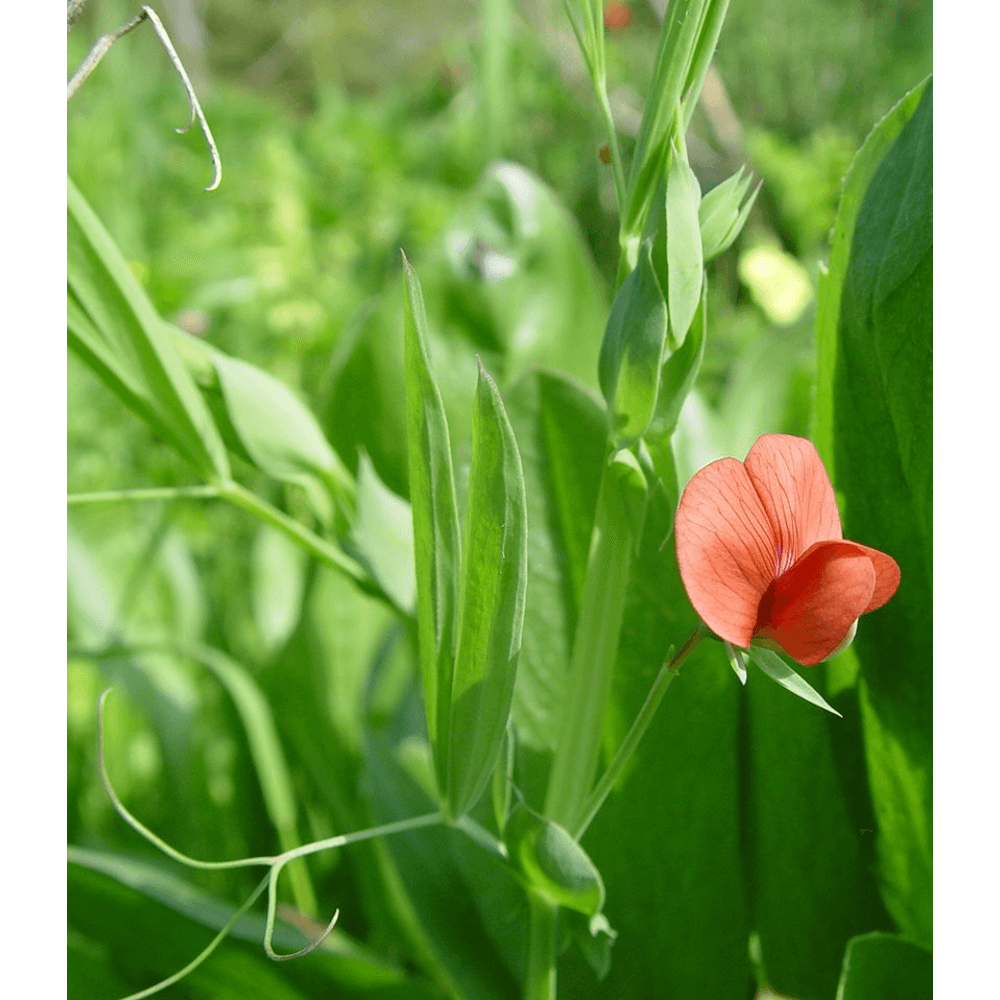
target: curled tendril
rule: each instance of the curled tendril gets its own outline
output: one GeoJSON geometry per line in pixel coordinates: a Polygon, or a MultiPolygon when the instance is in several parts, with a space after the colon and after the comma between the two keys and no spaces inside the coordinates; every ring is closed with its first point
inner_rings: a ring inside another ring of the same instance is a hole
{"type": "Polygon", "coordinates": [[[279,860],[272,867],[268,877],[269,881],[268,904],[263,946],[268,957],[275,961],[284,961],[304,956],[308,954],[321,945],[334,928],[339,917],[339,909],[336,910],[331,920],[323,931],[302,949],[289,954],[278,954],[273,947],[273,933],[275,921],[277,893],[277,881],[285,862],[279,860]]]}
{"type": "MultiPolygon", "coordinates": [[[[205,136],[213,165],[213,178],[206,191],[216,190],[221,181],[221,158],[210,128],[205,117],[190,79],[160,19],[150,7],[143,5],[139,14],[113,32],[98,38],[77,70],[70,79],[67,86],[67,99],[72,97],[115,42],[146,20],[151,23],[185,89],[189,106],[189,118],[188,123],[174,130],[180,134],[186,133],[197,120],[205,136]]],[[[68,23],[71,28],[81,4],[70,5],[68,23]]]]}
{"type": "Polygon", "coordinates": [[[284,866],[296,858],[366,840],[442,823],[445,819],[442,813],[438,812],[329,838],[289,850],[276,856],[264,856],[220,862],[206,862],[191,858],[174,849],[151,831],[127,810],[112,786],[106,767],[104,736],[104,715],[106,702],[113,689],[108,687],[100,696],[98,703],[97,724],[98,764],[101,781],[115,811],[140,835],[174,860],[196,869],[215,870],[266,865],[270,869],[248,899],[237,911],[203,952],[183,969],[159,983],[125,999],[136,1000],[152,995],[180,980],[207,959],[240,918],[267,888],[268,897],[263,946],[268,958],[277,961],[285,961],[307,955],[321,945],[333,930],[339,918],[339,908],[321,933],[301,950],[288,954],[278,954],[273,947],[273,937],[276,919],[278,878],[284,866]]]}

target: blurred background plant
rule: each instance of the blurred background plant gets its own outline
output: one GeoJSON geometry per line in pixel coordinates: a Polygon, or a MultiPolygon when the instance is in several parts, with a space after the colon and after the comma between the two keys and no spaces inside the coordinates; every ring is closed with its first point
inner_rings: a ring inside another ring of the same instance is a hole
{"type": "MultiPolygon", "coordinates": [[[[537,361],[556,365],[596,388],[596,356],[617,265],[617,214],[599,117],[560,0],[468,3],[352,0],[165,0],[157,6],[197,89],[224,161],[223,186],[204,195],[211,169],[201,134],[174,135],[186,113],[183,92],[152,32],[139,29],[115,45],[68,106],[69,173],[111,233],[160,314],[191,335],[273,373],[305,400],[352,471],[362,446],[389,487],[405,495],[405,460],[393,422],[389,383],[361,414],[340,389],[348,379],[377,387],[390,361],[365,351],[402,328],[398,248],[404,248],[422,276],[432,319],[453,349],[455,392],[446,398],[450,420],[467,424],[473,353],[490,360],[502,386],[537,361]],[[542,182],[533,211],[547,213],[544,238],[533,233],[510,172],[487,172],[497,158],[519,164],[542,182]],[[552,330],[551,343],[519,357],[518,330],[552,330]]],[[[742,455],[761,431],[808,432],[814,371],[813,321],[817,267],[826,256],[844,171],[873,123],[930,70],[931,6],[911,0],[763,0],[752,5],[734,0],[689,141],[691,162],[705,192],[746,161],[764,184],[747,230],[711,267],[709,340],[700,380],[678,432],[681,478],[720,453],[742,455]]],[[[377,822],[370,789],[389,780],[367,745],[391,737],[414,706],[404,627],[387,606],[306,560],[283,536],[218,503],[176,501],[72,507],[69,519],[70,650],[117,641],[135,646],[164,639],[221,650],[241,663],[270,701],[287,757],[301,836],[320,837],[377,822]]],[[[145,712],[111,704],[108,721],[109,768],[122,796],[150,827],[195,857],[228,858],[274,850],[273,821],[241,718],[224,685],[192,661],[155,651],[100,663],[70,652],[68,842],[158,861],[113,814],[96,774],[94,708],[110,675],[145,712]]],[[[399,860],[379,844],[310,859],[311,879],[342,908],[339,947],[358,967],[338,980],[347,995],[369,995],[365,981],[398,996],[440,995],[412,970],[453,983],[413,905],[447,906],[400,883],[399,860]]],[[[188,483],[191,472],[70,353],[68,374],[70,493],[188,483]]],[[[81,996],[136,988],[179,967],[199,948],[179,943],[124,968],[98,909],[160,935],[166,922],[78,870],[71,885],[70,975],[81,996]]],[[[608,33],[609,92],[627,158],[637,131],[665,2],[631,3],[631,23],[608,33]]],[[[74,70],[98,34],[115,29],[136,11],[122,0],[90,0],[68,38],[68,68],[74,70]]],[[[243,872],[215,872],[198,882],[207,891],[233,900],[253,888],[243,872]]],[[[304,507],[294,487],[278,487],[235,459],[237,471],[294,511],[304,507]]],[[[207,972],[177,990],[217,996],[207,972]]],[[[306,996],[316,988],[305,965],[289,974],[306,996]]],[[[236,966],[258,952],[235,944],[225,960],[236,966]]]]}

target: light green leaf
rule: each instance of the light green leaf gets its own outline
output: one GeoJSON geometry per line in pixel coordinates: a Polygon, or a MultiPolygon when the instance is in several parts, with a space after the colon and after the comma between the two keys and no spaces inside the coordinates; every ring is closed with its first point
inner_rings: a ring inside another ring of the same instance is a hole
{"type": "Polygon", "coordinates": [[[745,661],[743,657],[742,650],[733,646],[728,641],[723,644],[731,666],[734,672],[742,685],[746,686],[747,677],[747,673],[745,661]]]}
{"type": "Polygon", "coordinates": [[[741,231],[759,192],[762,182],[758,184],[752,195],[744,202],[745,196],[752,179],[750,175],[742,176],[745,168],[741,167],[736,173],[709,191],[701,200],[699,207],[699,223],[701,232],[704,260],[706,264],[726,251],[732,244],[741,231]]]}
{"type": "Polygon", "coordinates": [[[505,839],[511,860],[526,886],[549,902],[593,917],[600,913],[605,899],[605,889],[599,872],[585,851],[564,828],[536,813],[520,802],[512,812],[505,831],[505,839]]]}
{"type": "Polygon", "coordinates": [[[677,350],[667,350],[660,376],[660,390],[655,416],[649,429],[648,438],[656,436],[665,441],[669,440],[675,429],[684,403],[693,387],[704,357],[707,332],[707,280],[702,287],[699,308],[695,314],[684,342],[677,350]]]}
{"type": "Polygon", "coordinates": [[[357,518],[354,528],[354,538],[375,579],[400,610],[409,615],[415,610],[416,594],[413,541],[413,523],[410,504],[394,493],[382,482],[367,453],[362,452],[359,460],[358,475],[357,518]]]}
{"type": "Polygon", "coordinates": [[[461,547],[448,427],[440,392],[432,372],[427,351],[427,324],[419,278],[404,257],[406,287],[405,308],[405,394],[407,441],[413,525],[419,655],[428,734],[433,750],[440,791],[447,787],[448,736],[454,662],[457,639],[458,593],[461,547]]]}
{"type": "Polygon", "coordinates": [[[682,134],[673,139],[667,171],[665,202],[667,289],[667,304],[670,323],[670,342],[673,350],[678,349],[683,343],[701,299],[703,267],[702,239],[699,221],[700,187],[697,178],[688,163],[682,134]]]}
{"type": "Polygon", "coordinates": [[[599,361],[599,376],[616,440],[620,442],[637,438],[645,432],[656,410],[661,368],[667,337],[667,308],[652,262],[652,238],[642,243],[636,266],[619,289],[609,316],[599,361]]]}
{"type": "Polygon", "coordinates": [[[451,697],[448,755],[448,803],[456,815],[461,815],[474,804],[485,787],[499,754],[508,718],[520,652],[527,572],[527,522],[523,473],[517,444],[498,390],[489,375],[481,367],[474,405],[472,455],[466,509],[458,641],[451,697]]]}
{"type": "Polygon", "coordinates": [[[279,480],[298,484],[310,491],[310,499],[318,504],[322,513],[323,503],[317,491],[321,484],[338,495],[345,503],[353,492],[351,477],[327,441],[310,411],[286,385],[263,370],[245,361],[214,351],[212,358],[218,377],[229,418],[246,451],[261,470],[279,480]]]}
{"type": "Polygon", "coordinates": [[[230,478],[226,450],[202,398],[162,326],[162,321],[134,278],[115,243],[73,183],[68,178],[67,203],[68,280],[70,291],[70,343],[112,388],[146,420],[155,412],[153,424],[204,476],[224,480],[230,478]]]}
{"type": "Polygon", "coordinates": [[[251,598],[255,622],[265,658],[277,652],[289,638],[301,616],[307,561],[305,552],[283,533],[269,525],[262,525],[256,534],[251,561],[251,598]]]}
{"type": "Polygon", "coordinates": [[[786,664],[782,658],[772,650],[752,645],[748,651],[751,658],[766,675],[797,696],[839,717],[842,715],[829,705],[802,677],[786,664]]]}
{"type": "Polygon", "coordinates": [[[636,149],[629,176],[628,193],[622,213],[621,230],[626,238],[641,232],[662,174],[664,159],[671,144],[677,137],[680,103],[690,83],[696,83],[695,98],[701,82],[691,79],[697,53],[702,57],[698,61],[702,73],[707,68],[722,21],[710,15],[709,8],[714,7],[723,15],[728,0],[675,0],[669,17],[663,19],[654,77],[646,100],[636,149]]]}

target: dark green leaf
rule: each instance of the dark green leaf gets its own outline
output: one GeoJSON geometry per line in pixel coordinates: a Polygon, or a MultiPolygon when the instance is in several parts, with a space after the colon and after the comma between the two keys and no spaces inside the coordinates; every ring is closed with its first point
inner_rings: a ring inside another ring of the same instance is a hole
{"type": "Polygon", "coordinates": [[[932,510],[932,88],[928,83],[918,105],[875,172],[859,210],[841,296],[833,398],[836,485],[846,497],[843,514],[845,536],[888,553],[899,562],[902,576],[899,591],[885,607],[860,621],[855,647],[861,666],[862,708],[876,821],[880,876],[886,905],[904,934],[924,944],[931,940],[932,580],[931,514],[932,510]]]}
{"type": "Polygon", "coordinates": [[[843,963],[843,970],[835,1000],[930,1000],[933,994],[932,956],[927,950],[897,936],[879,932],[854,937],[848,944],[843,963]]]}

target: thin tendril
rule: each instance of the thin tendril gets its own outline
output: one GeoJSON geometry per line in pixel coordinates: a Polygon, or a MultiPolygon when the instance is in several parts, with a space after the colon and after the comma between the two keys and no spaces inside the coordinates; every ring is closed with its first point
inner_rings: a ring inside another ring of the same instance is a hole
{"type": "Polygon", "coordinates": [[[189,105],[189,119],[186,125],[176,128],[176,132],[182,134],[188,131],[197,120],[207,141],[213,166],[213,178],[206,191],[215,190],[220,184],[222,171],[221,158],[209,126],[188,75],[160,19],[150,7],[143,5],[139,14],[112,33],[99,37],[77,70],[70,79],[67,86],[67,101],[72,97],[116,41],[148,19],[153,27],[185,89],[189,105]]]}
{"type": "Polygon", "coordinates": [[[98,763],[101,780],[106,793],[116,811],[128,825],[170,857],[187,866],[205,870],[231,869],[259,865],[272,866],[278,858],[265,856],[219,862],[206,862],[191,858],[174,849],[150,830],[128,811],[115,792],[106,770],[104,743],[104,704],[113,689],[109,688],[102,693],[99,700],[97,726],[98,754],[98,763]]]}
{"type": "Polygon", "coordinates": [[[319,935],[303,948],[292,953],[280,954],[273,950],[273,935],[276,913],[277,889],[277,880],[286,861],[282,860],[273,865],[267,879],[269,884],[268,904],[264,940],[263,944],[265,952],[269,958],[275,961],[285,961],[307,955],[321,944],[333,930],[339,917],[339,909],[336,910],[331,920],[323,931],[319,935]]]}
{"type": "Polygon", "coordinates": [[[206,960],[228,934],[236,923],[249,909],[262,893],[269,883],[269,876],[265,876],[244,904],[237,910],[212,941],[195,959],[182,969],[165,979],[150,987],[127,996],[122,1000],[136,1000],[153,995],[181,980],[206,960]]]}

